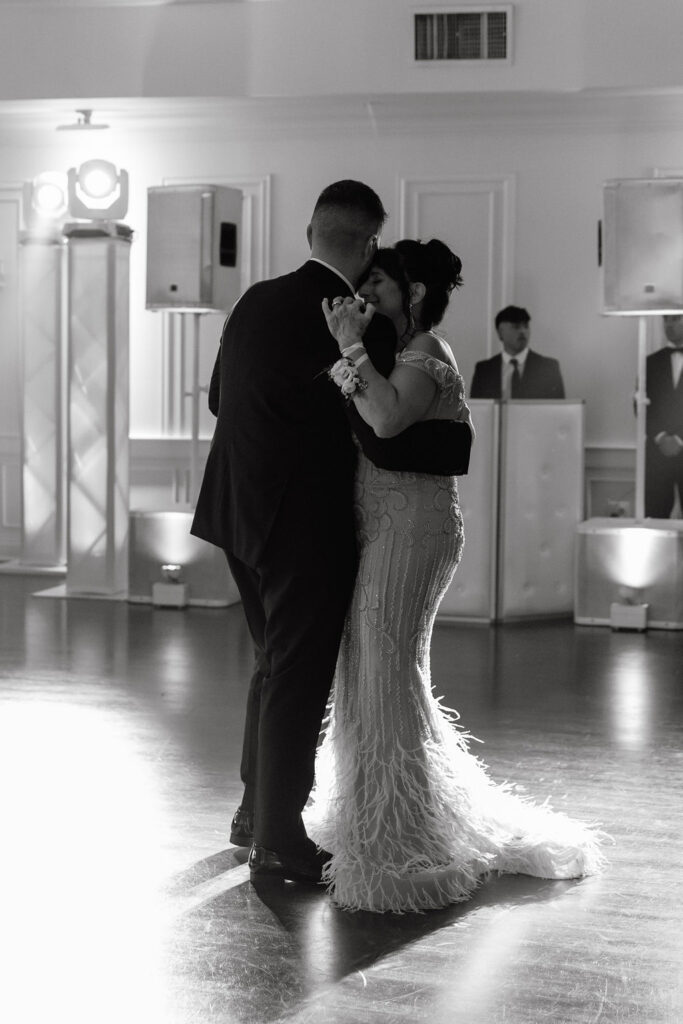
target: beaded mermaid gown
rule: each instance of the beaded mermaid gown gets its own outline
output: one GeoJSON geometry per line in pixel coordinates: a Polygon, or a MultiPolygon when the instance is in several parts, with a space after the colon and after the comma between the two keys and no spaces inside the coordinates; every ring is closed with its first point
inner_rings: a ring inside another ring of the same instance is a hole
{"type": "MultiPolygon", "coordinates": [[[[304,819],[310,836],[333,855],[324,875],[334,902],[344,909],[399,912],[422,911],[466,899],[489,872],[523,873],[550,878],[569,878],[591,873],[602,864],[598,835],[586,825],[524,800],[490,779],[484,765],[468,750],[468,738],[431,692],[429,661],[430,642],[437,608],[455,572],[463,548],[463,529],[455,478],[381,470],[359,453],[355,499],[361,553],[358,577],[341,644],[326,730],[316,759],[316,785],[304,819]]],[[[463,418],[464,380],[451,365],[413,349],[401,353],[397,359],[434,378],[438,390],[427,418],[463,418]]]]}

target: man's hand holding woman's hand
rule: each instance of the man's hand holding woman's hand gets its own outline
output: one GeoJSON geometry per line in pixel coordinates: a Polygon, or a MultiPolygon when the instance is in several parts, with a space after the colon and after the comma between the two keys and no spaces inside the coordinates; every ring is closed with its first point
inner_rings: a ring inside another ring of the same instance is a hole
{"type": "Polygon", "coordinates": [[[361,300],[348,296],[345,298],[337,297],[331,300],[324,299],[322,303],[323,311],[330,331],[337,342],[342,355],[348,349],[361,343],[364,334],[375,312],[374,306],[361,300]]]}

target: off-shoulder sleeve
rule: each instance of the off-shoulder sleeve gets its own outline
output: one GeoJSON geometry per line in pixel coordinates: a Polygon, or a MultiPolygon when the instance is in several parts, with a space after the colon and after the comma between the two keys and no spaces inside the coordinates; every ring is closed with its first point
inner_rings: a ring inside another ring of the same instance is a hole
{"type": "Polygon", "coordinates": [[[462,376],[453,366],[435,357],[421,351],[408,349],[403,351],[397,356],[396,365],[406,365],[424,372],[436,382],[445,397],[460,396],[464,395],[464,384],[462,376]]]}

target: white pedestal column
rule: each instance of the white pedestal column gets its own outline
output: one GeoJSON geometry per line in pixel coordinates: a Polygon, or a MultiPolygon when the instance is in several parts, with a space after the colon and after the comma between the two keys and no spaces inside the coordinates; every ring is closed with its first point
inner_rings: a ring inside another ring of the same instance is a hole
{"type": "Polygon", "coordinates": [[[22,322],[22,427],[21,448],[22,470],[22,541],[21,564],[38,567],[58,567],[64,565],[66,556],[65,373],[63,321],[64,244],[61,238],[49,240],[27,236],[21,241],[20,260],[22,322]]]}
{"type": "Polygon", "coordinates": [[[570,615],[573,609],[575,531],[583,515],[583,403],[579,401],[514,401],[472,400],[471,405],[477,434],[468,475],[459,480],[465,531],[465,548],[461,563],[439,609],[440,619],[497,621],[570,615]]]}
{"type": "Polygon", "coordinates": [[[571,615],[574,607],[573,585],[574,581],[575,532],[583,516],[584,470],[584,407],[581,401],[564,400],[560,401],[513,401],[503,404],[502,418],[497,619],[502,620],[571,615]]]}
{"type": "Polygon", "coordinates": [[[68,537],[66,591],[68,596],[126,597],[128,588],[129,480],[129,263],[131,232],[125,225],[112,223],[101,225],[71,225],[67,227],[69,276],[69,324],[68,537]]]}
{"type": "Polygon", "coordinates": [[[500,415],[501,403],[492,400],[474,399],[469,401],[476,432],[468,474],[458,479],[458,489],[465,530],[465,544],[462,559],[454,578],[441,603],[438,614],[441,619],[480,621],[489,622],[496,618],[496,604],[498,533],[500,415]]]}

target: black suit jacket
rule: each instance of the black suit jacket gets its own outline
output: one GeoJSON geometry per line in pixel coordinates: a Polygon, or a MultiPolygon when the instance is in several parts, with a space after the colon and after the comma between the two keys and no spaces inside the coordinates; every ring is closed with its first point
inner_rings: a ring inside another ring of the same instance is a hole
{"type": "MultiPolygon", "coordinates": [[[[541,355],[529,349],[525,362],[524,369],[521,378],[520,399],[562,399],[566,396],[558,360],[541,355]]],[[[502,354],[490,358],[476,363],[470,391],[471,398],[501,399],[502,354]]]]}
{"type": "Polygon", "coordinates": [[[239,300],[225,324],[220,349],[217,422],[190,532],[233,553],[248,565],[257,566],[278,512],[283,508],[293,524],[300,518],[300,528],[292,530],[292,556],[310,557],[317,543],[324,546],[337,530],[348,532],[355,454],[342,403],[332,401],[325,371],[338,357],[338,348],[328,329],[321,308],[322,298],[351,293],[337,274],[311,260],[296,271],[275,279],[255,284],[239,300]]]}
{"type": "Polygon", "coordinates": [[[670,349],[666,347],[651,354],[646,360],[646,390],[649,401],[646,414],[646,432],[648,441],[653,442],[658,433],[676,434],[683,439],[683,373],[679,379],[678,385],[674,390],[672,374],[670,349]]]}

